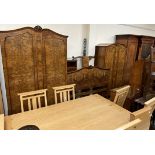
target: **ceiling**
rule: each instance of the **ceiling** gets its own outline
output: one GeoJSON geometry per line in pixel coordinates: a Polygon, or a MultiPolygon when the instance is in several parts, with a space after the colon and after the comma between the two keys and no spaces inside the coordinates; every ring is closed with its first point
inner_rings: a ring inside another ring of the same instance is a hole
{"type": "Polygon", "coordinates": [[[155,32],[155,24],[126,24],[124,25],[129,25],[135,27],[141,28],[149,30],[154,30],[155,32]]]}

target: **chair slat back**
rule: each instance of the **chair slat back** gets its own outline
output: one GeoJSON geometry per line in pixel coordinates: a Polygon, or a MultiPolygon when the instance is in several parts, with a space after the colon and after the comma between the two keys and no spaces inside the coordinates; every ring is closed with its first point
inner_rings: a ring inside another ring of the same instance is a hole
{"type": "Polygon", "coordinates": [[[46,93],[47,89],[41,89],[43,90],[39,90],[28,92],[21,93],[17,94],[20,96],[21,110],[21,112],[24,112],[24,103],[27,103],[28,107],[28,110],[32,110],[34,109],[41,108],[42,104],[41,106],[41,98],[45,99],[44,100],[45,106],[47,106],[47,100],[46,93]]]}
{"type": "Polygon", "coordinates": [[[141,120],[142,119],[136,119],[132,121],[123,125],[116,129],[117,130],[137,130],[137,125],[140,124],[141,120]]]}
{"type": "Polygon", "coordinates": [[[57,102],[60,101],[60,103],[63,102],[68,101],[72,99],[75,99],[75,84],[70,84],[72,85],[67,85],[63,86],[53,87],[54,91],[55,100],[55,104],[59,103],[57,102]]]}
{"type": "Polygon", "coordinates": [[[129,85],[122,87],[113,89],[112,88],[111,93],[110,97],[111,95],[111,100],[115,103],[122,107],[123,107],[125,101],[129,92],[130,88],[130,86],[129,85]]]}

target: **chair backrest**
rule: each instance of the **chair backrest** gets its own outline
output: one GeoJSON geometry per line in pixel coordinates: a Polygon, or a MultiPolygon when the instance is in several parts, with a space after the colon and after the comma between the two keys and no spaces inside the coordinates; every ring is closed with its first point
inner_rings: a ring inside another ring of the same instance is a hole
{"type": "Polygon", "coordinates": [[[138,124],[137,129],[138,130],[149,130],[151,117],[151,107],[145,107],[141,109],[130,114],[130,120],[132,121],[139,118],[140,120],[141,118],[141,122],[138,124]]]}
{"type": "Polygon", "coordinates": [[[53,87],[54,91],[55,100],[55,104],[57,104],[59,100],[60,104],[62,102],[68,101],[72,99],[75,99],[75,84],[70,84],[72,85],[67,85],[55,87],[53,87]]]}
{"type": "Polygon", "coordinates": [[[41,108],[41,107],[43,103],[41,105],[41,100],[43,97],[45,106],[47,106],[47,100],[46,93],[47,89],[41,89],[43,90],[39,90],[28,92],[21,93],[17,94],[20,96],[21,110],[21,112],[24,112],[24,104],[27,104],[28,106],[28,110],[32,110],[34,109],[41,108]]]}
{"type": "Polygon", "coordinates": [[[144,103],[144,107],[151,107],[151,114],[152,114],[155,108],[155,97],[151,99],[144,103]]]}
{"type": "Polygon", "coordinates": [[[121,88],[116,88],[111,90],[111,94],[110,97],[111,95],[111,100],[115,103],[122,107],[123,107],[125,101],[130,89],[130,87],[128,84],[127,86],[119,87],[121,88]]]}
{"type": "Polygon", "coordinates": [[[137,130],[137,126],[141,121],[141,119],[136,119],[132,121],[123,125],[116,129],[117,130],[137,130]]]}

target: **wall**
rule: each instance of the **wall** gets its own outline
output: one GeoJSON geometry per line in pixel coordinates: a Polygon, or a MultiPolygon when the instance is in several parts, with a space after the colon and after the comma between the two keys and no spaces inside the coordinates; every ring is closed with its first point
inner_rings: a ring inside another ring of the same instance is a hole
{"type": "MultiPolygon", "coordinates": [[[[73,56],[78,56],[82,55],[82,51],[83,41],[84,38],[87,38],[88,42],[87,47],[89,56],[90,55],[94,55],[95,49],[95,45],[102,43],[114,43],[115,41],[115,35],[120,34],[133,34],[146,35],[155,36],[155,25],[153,24],[134,24],[130,25],[120,24],[41,24],[39,25],[43,28],[48,28],[58,33],[69,36],[68,38],[67,51],[67,57],[70,58],[73,56]]],[[[33,27],[37,25],[31,24],[25,24],[13,25],[10,24],[6,25],[0,25],[0,31],[15,29],[20,28],[25,26],[29,26],[33,27]]]]}
{"type": "MultiPolygon", "coordinates": [[[[114,43],[115,41],[115,35],[120,34],[135,34],[148,35],[155,36],[155,25],[153,24],[134,24],[130,25],[120,24],[41,24],[39,25],[43,28],[48,28],[58,33],[69,36],[68,38],[67,51],[67,57],[70,58],[73,56],[78,56],[82,55],[82,51],[83,39],[87,37],[88,43],[87,47],[89,55],[94,55],[95,49],[95,45],[102,43],[114,43]]],[[[0,31],[15,29],[20,28],[25,26],[29,26],[33,27],[37,25],[32,24],[28,24],[6,25],[2,25],[1,23],[0,27],[0,31]]]]}
{"type": "Polygon", "coordinates": [[[142,35],[155,36],[155,25],[148,24],[144,25],[140,24],[139,25],[133,24],[135,25],[131,25],[119,24],[121,25],[115,24],[91,24],[89,30],[90,28],[89,35],[89,45],[88,49],[89,51],[89,55],[94,55],[95,51],[95,47],[97,44],[104,43],[114,43],[115,41],[115,35],[120,34],[133,34],[142,35]]]}

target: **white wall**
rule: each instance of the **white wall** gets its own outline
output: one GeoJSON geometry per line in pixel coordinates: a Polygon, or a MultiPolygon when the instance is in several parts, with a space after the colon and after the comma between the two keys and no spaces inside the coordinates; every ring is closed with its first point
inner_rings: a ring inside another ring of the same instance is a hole
{"type": "MultiPolygon", "coordinates": [[[[133,34],[146,35],[155,36],[155,25],[153,24],[134,24],[130,25],[120,24],[41,24],[39,25],[43,28],[48,28],[58,33],[69,36],[68,38],[67,49],[67,57],[70,58],[73,56],[78,56],[82,55],[82,51],[83,41],[84,38],[87,38],[88,42],[88,49],[89,55],[94,55],[96,45],[102,43],[114,43],[115,41],[115,35],[120,34],[133,34]]],[[[0,24],[0,31],[15,29],[20,28],[25,26],[29,26],[33,27],[37,25],[32,24],[28,24],[4,25],[0,24]]]]}
{"type": "Polygon", "coordinates": [[[89,51],[89,55],[94,55],[95,51],[95,46],[101,43],[114,43],[115,41],[115,35],[120,34],[133,34],[142,35],[155,36],[155,25],[151,25],[147,24],[146,25],[142,24],[138,25],[129,25],[121,24],[123,25],[113,24],[92,24],[90,25],[89,38],[89,45],[88,49],[89,51]]]}

